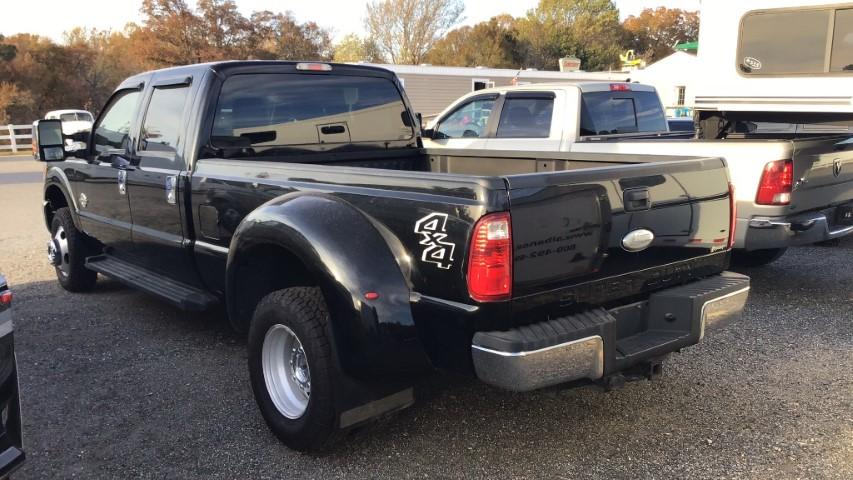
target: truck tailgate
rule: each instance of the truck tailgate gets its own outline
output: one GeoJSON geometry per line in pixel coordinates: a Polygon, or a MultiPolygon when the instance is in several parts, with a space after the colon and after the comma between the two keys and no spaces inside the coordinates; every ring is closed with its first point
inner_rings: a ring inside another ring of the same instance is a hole
{"type": "Polygon", "coordinates": [[[598,301],[639,293],[716,272],[725,268],[725,254],[710,255],[727,249],[730,225],[729,184],[724,162],[719,158],[687,159],[549,173],[538,173],[507,176],[511,208],[514,255],[513,290],[515,298],[551,291],[558,295],[561,303],[598,301]],[[584,294],[569,290],[582,284],[588,284],[584,294]]]}
{"type": "Polygon", "coordinates": [[[829,206],[853,200],[853,137],[831,137],[806,140],[794,140],[794,176],[795,186],[792,195],[790,212],[795,213],[829,206]]]}

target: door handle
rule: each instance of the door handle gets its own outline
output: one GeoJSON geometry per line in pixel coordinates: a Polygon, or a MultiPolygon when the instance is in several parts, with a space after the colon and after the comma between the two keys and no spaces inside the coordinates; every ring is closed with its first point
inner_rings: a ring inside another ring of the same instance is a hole
{"type": "Polygon", "coordinates": [[[167,203],[172,204],[172,205],[176,204],[176,188],[177,180],[176,176],[167,176],[165,179],[165,183],[166,199],[167,203]]]}
{"type": "Polygon", "coordinates": [[[624,190],[623,195],[623,200],[624,208],[626,212],[647,210],[651,208],[651,201],[649,191],[645,186],[640,188],[636,188],[624,190]]]}
{"type": "Polygon", "coordinates": [[[126,195],[126,189],[127,171],[123,169],[119,169],[117,173],[119,195],[126,195]]]}

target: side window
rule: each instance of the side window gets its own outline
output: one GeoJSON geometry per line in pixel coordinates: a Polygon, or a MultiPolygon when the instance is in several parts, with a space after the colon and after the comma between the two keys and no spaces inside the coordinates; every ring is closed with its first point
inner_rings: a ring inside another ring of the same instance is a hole
{"type": "Polygon", "coordinates": [[[836,10],[834,36],[831,55],[831,65],[830,70],[834,72],[847,71],[853,70],[853,9],[836,10]]]}
{"type": "Polygon", "coordinates": [[[160,157],[173,159],[179,142],[182,123],[182,116],[189,88],[183,87],[158,88],[154,89],[143,123],[141,139],[139,149],[140,153],[144,152],[160,157]]]}
{"type": "Polygon", "coordinates": [[[515,98],[509,97],[505,100],[496,134],[497,138],[547,138],[550,134],[554,99],[546,98],[515,98]]]}
{"type": "Polygon", "coordinates": [[[475,138],[484,136],[489,117],[496,99],[495,97],[486,97],[473,100],[459,107],[449,115],[442,120],[436,129],[437,134],[434,138],[475,138]]]}
{"type": "Polygon", "coordinates": [[[805,10],[748,13],[743,17],[737,62],[738,68],[744,74],[751,75],[824,73],[824,64],[827,45],[828,27],[831,9],[805,10]]]}
{"type": "Polygon", "coordinates": [[[139,90],[128,90],[117,95],[106,109],[94,131],[94,147],[96,152],[100,154],[109,150],[120,149],[127,150],[129,146],[130,130],[140,96],[139,90]]]}

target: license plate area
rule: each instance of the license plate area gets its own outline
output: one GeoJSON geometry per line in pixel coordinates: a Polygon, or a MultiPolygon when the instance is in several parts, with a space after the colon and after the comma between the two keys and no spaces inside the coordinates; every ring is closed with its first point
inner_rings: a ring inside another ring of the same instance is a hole
{"type": "Polygon", "coordinates": [[[835,224],[839,226],[849,226],[853,225],[853,205],[843,205],[836,207],[835,213],[835,224]]]}

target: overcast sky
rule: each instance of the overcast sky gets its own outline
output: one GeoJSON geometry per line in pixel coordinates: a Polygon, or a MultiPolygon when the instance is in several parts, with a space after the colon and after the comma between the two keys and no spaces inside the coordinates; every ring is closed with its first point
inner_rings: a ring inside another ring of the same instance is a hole
{"type": "MultiPolygon", "coordinates": [[[[48,1],[18,0],[3,0],[2,14],[0,18],[0,34],[8,35],[25,32],[48,36],[58,41],[62,39],[62,33],[76,26],[83,26],[104,29],[120,30],[127,22],[141,22],[139,11],[141,0],[52,0],[48,1]]],[[[331,29],[336,40],[351,32],[363,34],[363,19],[366,1],[352,0],[291,0],[285,1],[237,0],[237,4],[245,16],[256,10],[289,11],[300,21],[315,21],[323,27],[331,29]]],[[[465,0],[464,24],[475,24],[502,13],[520,16],[537,4],[537,0],[465,0]]],[[[623,18],[640,12],[643,8],[663,6],[694,10],[698,9],[700,0],[615,0],[623,18]]],[[[195,0],[188,0],[191,5],[195,0]]]]}

